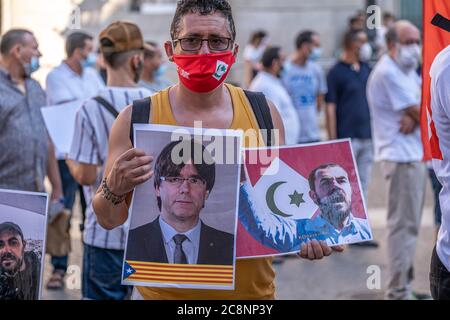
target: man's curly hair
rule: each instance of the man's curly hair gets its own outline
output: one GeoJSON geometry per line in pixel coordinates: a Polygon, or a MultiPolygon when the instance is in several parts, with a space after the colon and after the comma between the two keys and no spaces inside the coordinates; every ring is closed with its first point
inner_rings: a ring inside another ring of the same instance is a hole
{"type": "Polygon", "coordinates": [[[177,38],[179,33],[179,25],[183,16],[190,13],[194,13],[202,15],[209,15],[213,14],[217,12],[221,13],[228,21],[229,25],[229,31],[231,35],[232,40],[235,40],[236,36],[236,32],[235,25],[232,14],[232,10],[230,4],[225,0],[181,0],[178,1],[174,17],[171,26],[170,33],[172,40],[177,38]]]}

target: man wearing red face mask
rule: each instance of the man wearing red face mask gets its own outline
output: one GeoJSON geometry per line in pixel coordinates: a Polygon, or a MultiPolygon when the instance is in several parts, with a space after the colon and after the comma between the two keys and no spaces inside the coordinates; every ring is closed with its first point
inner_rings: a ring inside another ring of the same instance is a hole
{"type": "MultiPolygon", "coordinates": [[[[202,121],[203,127],[228,129],[259,130],[257,119],[246,95],[242,89],[224,83],[240,47],[235,42],[236,33],[230,6],[226,0],[182,0],[178,3],[171,27],[172,40],[165,43],[167,57],[178,66],[179,84],[154,94],[139,114],[146,116],[145,122],[178,126],[193,126],[195,121],[202,121]]],[[[122,224],[127,220],[130,195],[134,188],[152,177],[152,155],[147,155],[140,150],[134,149],[130,137],[131,122],[135,123],[139,113],[136,104],[122,111],[111,130],[109,156],[107,160],[103,185],[97,192],[93,201],[93,205],[99,223],[105,228],[110,229],[122,224]]],[[[236,263],[236,279],[235,290],[198,290],[139,287],[135,288],[133,297],[148,299],[273,299],[275,295],[274,280],[275,276],[271,258],[239,260],[236,263]]],[[[316,241],[303,246],[300,255],[305,258],[319,259],[332,253],[331,248],[316,241]]],[[[266,116],[272,117],[275,130],[279,130],[280,144],[284,144],[284,130],[281,119],[274,105],[270,101],[266,116]]],[[[246,147],[256,147],[264,145],[262,137],[258,136],[257,144],[247,140],[246,147]]]]}

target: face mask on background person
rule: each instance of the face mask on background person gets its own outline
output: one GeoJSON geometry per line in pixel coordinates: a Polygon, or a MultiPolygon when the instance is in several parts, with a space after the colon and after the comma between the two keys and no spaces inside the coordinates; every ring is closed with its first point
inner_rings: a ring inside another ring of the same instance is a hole
{"type": "Polygon", "coordinates": [[[404,69],[408,71],[416,69],[418,66],[420,61],[420,57],[421,53],[419,45],[415,44],[410,44],[412,45],[400,45],[400,46],[396,59],[397,63],[404,69]]]}
{"type": "Polygon", "coordinates": [[[363,62],[367,62],[371,60],[373,52],[371,45],[367,42],[360,48],[359,53],[359,59],[363,62]]]}
{"type": "Polygon", "coordinates": [[[29,63],[24,63],[23,66],[25,74],[26,77],[30,77],[33,72],[37,71],[40,67],[39,58],[36,56],[32,56],[29,63]]]}
{"type": "Polygon", "coordinates": [[[189,89],[194,92],[201,93],[211,92],[224,82],[231,68],[235,61],[235,58],[232,51],[226,51],[226,52],[195,55],[173,55],[173,60],[176,65],[180,81],[189,89]]]}
{"type": "Polygon", "coordinates": [[[322,54],[322,49],[319,47],[314,47],[312,50],[310,55],[308,59],[312,61],[316,61],[320,59],[322,54]]]}
{"type": "Polygon", "coordinates": [[[279,71],[277,75],[278,78],[282,78],[283,75],[285,71],[284,65],[282,63],[279,70],[279,71]]]}
{"type": "Polygon", "coordinates": [[[157,78],[162,77],[165,73],[167,71],[168,67],[167,63],[162,63],[154,72],[154,77],[157,78]]]}
{"type": "Polygon", "coordinates": [[[95,53],[91,52],[92,53],[89,53],[87,57],[81,61],[81,65],[83,69],[90,67],[95,67],[97,58],[97,56],[95,53]]]}

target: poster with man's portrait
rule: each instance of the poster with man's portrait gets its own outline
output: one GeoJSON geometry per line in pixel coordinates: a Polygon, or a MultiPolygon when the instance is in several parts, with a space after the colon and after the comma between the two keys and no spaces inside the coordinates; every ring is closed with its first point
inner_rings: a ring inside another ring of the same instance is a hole
{"type": "Polygon", "coordinates": [[[129,228],[125,253],[122,283],[128,285],[180,288],[196,288],[226,290],[234,289],[236,235],[241,159],[241,131],[191,128],[147,124],[134,126],[135,147],[152,156],[152,178],[135,189],[130,209],[129,228]]]}
{"type": "Polygon", "coordinates": [[[348,244],[372,240],[372,233],[368,218],[357,170],[349,139],[337,141],[303,145],[245,150],[245,169],[248,180],[242,185],[240,194],[237,251],[237,258],[249,257],[270,256],[299,252],[303,243],[312,240],[326,241],[329,246],[348,244]]]}
{"type": "Polygon", "coordinates": [[[0,189],[0,300],[36,300],[40,299],[41,293],[43,270],[45,255],[45,245],[47,221],[47,194],[17,191],[0,189]]]}

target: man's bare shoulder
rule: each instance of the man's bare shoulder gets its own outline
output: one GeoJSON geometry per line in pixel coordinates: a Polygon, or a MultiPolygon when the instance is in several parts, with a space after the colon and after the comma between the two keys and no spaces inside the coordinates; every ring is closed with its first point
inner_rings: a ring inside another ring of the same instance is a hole
{"type": "Polygon", "coordinates": [[[268,103],[273,122],[274,128],[279,130],[280,134],[280,145],[284,145],[285,143],[285,130],[282,119],[275,104],[270,100],[266,98],[268,103]]]}
{"type": "Polygon", "coordinates": [[[131,121],[132,107],[132,105],[128,105],[120,112],[117,118],[118,121],[120,118],[120,121],[129,122],[131,121]]]}
{"type": "Polygon", "coordinates": [[[130,127],[132,111],[132,105],[129,105],[123,109],[119,114],[112,127],[110,135],[110,146],[115,147],[119,145],[127,149],[132,147],[130,138],[130,127]]]}

